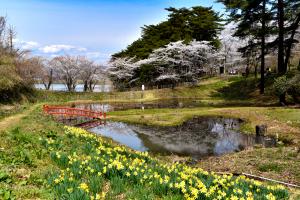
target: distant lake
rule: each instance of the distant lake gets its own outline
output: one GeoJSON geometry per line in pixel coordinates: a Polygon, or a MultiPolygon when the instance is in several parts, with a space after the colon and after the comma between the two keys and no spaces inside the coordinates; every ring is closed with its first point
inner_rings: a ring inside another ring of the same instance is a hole
{"type": "MultiPolygon", "coordinates": [[[[51,85],[50,90],[55,91],[68,91],[66,85],[64,84],[56,83],[51,85]]],[[[96,85],[94,89],[94,92],[110,92],[111,90],[111,86],[109,85],[96,85]]],[[[75,89],[76,92],[83,92],[84,86],[83,84],[78,84],[75,89]]],[[[45,90],[45,86],[42,84],[34,84],[35,88],[38,89],[45,90]]]]}

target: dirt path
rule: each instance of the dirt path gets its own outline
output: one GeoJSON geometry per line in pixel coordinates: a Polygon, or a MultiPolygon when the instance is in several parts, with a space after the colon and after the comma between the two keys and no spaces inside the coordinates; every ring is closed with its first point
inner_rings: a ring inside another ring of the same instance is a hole
{"type": "Polygon", "coordinates": [[[17,114],[7,117],[3,118],[5,119],[0,120],[0,132],[5,130],[12,126],[13,124],[17,124],[21,119],[29,114],[36,108],[41,104],[35,104],[37,105],[33,105],[28,109],[26,110],[21,113],[17,114]]]}

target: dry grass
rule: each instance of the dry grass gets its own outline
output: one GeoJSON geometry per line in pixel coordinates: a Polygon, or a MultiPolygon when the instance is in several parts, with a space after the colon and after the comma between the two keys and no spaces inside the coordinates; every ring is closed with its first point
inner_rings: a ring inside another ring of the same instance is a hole
{"type": "Polygon", "coordinates": [[[300,169],[300,154],[292,147],[280,147],[276,148],[266,148],[250,149],[237,153],[228,154],[220,157],[211,157],[207,159],[202,160],[198,164],[198,166],[207,170],[212,171],[220,172],[241,173],[247,173],[261,176],[296,184],[300,185],[300,174],[298,169],[300,169]]]}

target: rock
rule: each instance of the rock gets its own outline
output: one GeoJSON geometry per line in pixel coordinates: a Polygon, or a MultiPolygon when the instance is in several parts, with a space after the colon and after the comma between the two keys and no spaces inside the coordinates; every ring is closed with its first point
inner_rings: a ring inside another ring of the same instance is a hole
{"type": "Polygon", "coordinates": [[[267,125],[257,125],[256,128],[256,135],[259,136],[265,136],[267,132],[267,125]]]}

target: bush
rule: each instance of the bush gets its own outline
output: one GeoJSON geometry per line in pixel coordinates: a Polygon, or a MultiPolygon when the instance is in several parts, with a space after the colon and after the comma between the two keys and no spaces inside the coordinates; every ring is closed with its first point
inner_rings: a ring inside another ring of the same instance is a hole
{"type": "Polygon", "coordinates": [[[31,85],[27,83],[20,77],[16,71],[14,66],[12,65],[0,65],[0,103],[10,103],[16,101],[21,101],[23,98],[23,96],[29,97],[33,95],[34,91],[34,90],[31,85]]]}
{"type": "Polygon", "coordinates": [[[278,97],[279,96],[286,94],[286,93],[289,88],[289,86],[288,81],[286,76],[283,76],[276,78],[274,84],[275,93],[278,97]]]}
{"type": "Polygon", "coordinates": [[[288,85],[288,89],[287,91],[289,95],[291,95],[296,103],[300,103],[300,74],[298,74],[293,77],[293,78],[289,80],[288,85]]]}

